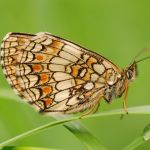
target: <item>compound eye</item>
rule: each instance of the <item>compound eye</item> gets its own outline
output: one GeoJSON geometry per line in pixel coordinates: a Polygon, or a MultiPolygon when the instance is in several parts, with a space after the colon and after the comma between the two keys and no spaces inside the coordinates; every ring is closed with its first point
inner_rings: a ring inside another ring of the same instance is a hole
{"type": "Polygon", "coordinates": [[[130,80],[133,76],[133,72],[130,70],[128,70],[126,74],[127,78],[130,80]]]}

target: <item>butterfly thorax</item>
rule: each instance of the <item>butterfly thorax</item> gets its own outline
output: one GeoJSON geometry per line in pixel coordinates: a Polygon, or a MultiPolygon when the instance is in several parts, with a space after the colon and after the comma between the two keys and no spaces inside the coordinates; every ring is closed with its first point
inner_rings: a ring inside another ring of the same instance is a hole
{"type": "Polygon", "coordinates": [[[124,85],[125,81],[125,77],[123,76],[119,79],[118,80],[114,85],[108,85],[105,90],[104,93],[104,99],[109,103],[111,103],[113,99],[115,99],[119,97],[121,97],[125,90],[125,86],[124,85]]]}

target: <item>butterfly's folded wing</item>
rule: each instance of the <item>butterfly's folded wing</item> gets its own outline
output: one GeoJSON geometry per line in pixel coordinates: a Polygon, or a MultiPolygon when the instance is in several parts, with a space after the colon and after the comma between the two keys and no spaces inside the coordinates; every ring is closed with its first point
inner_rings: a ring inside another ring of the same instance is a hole
{"type": "Polygon", "coordinates": [[[12,33],[7,36],[4,40],[2,44],[2,53],[1,51],[2,58],[1,62],[2,62],[4,70],[6,76],[13,88],[17,90],[17,93],[26,99],[32,104],[37,107],[40,111],[49,112],[76,112],[84,110],[90,107],[95,104],[98,98],[101,98],[109,80],[112,82],[116,82],[116,76],[112,79],[108,79],[107,71],[111,69],[117,74],[118,69],[116,66],[104,58],[81,47],[73,43],[68,41],[52,35],[48,33],[39,33],[35,35],[12,33]],[[10,52],[12,48],[14,49],[13,53],[10,52]]]}

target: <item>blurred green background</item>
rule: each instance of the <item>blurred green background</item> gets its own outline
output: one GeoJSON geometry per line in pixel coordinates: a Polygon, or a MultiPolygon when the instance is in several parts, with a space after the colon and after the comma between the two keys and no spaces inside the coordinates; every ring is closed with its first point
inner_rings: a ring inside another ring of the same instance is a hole
{"type": "MultiPolygon", "coordinates": [[[[146,0],[139,1],[135,0],[78,0],[74,1],[68,0],[12,0],[0,0],[0,40],[9,32],[16,32],[35,33],[43,31],[49,32],[70,40],[102,55],[109,59],[121,68],[126,67],[137,53],[139,51],[144,48],[150,49],[150,1],[146,0]]],[[[136,138],[141,134],[143,129],[150,121],[150,115],[129,115],[125,116],[123,120],[120,120],[120,116],[115,116],[86,119],[81,122],[105,145],[112,150],[119,150],[136,138]]],[[[16,96],[16,99],[6,98],[0,97],[0,142],[1,142],[28,130],[43,124],[53,121],[52,117],[40,115],[26,103],[22,103],[21,99],[16,96]]],[[[10,145],[62,148],[68,150],[85,149],[79,141],[66,129],[62,126],[51,128],[37,134],[18,141],[10,145]]],[[[134,83],[130,87],[127,100],[127,106],[129,107],[133,106],[148,105],[150,104],[150,60],[139,63],[138,65],[139,75],[134,83]]],[[[15,95],[6,81],[1,68],[0,81],[0,93],[4,95],[9,95],[9,97],[14,97],[15,95]]],[[[102,101],[99,111],[109,110],[117,108],[122,108],[122,99],[118,99],[109,105],[102,101]]],[[[150,149],[150,141],[139,147],[137,150],[150,149]]],[[[150,51],[149,51],[143,55],[150,55],[150,51]]]]}

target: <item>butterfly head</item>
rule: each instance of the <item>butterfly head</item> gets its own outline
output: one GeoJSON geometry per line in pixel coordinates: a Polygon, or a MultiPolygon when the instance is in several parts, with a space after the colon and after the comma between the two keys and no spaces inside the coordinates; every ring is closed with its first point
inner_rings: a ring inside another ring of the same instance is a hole
{"type": "Polygon", "coordinates": [[[136,78],[137,74],[137,63],[135,62],[133,62],[130,66],[126,68],[124,72],[126,77],[128,80],[128,81],[132,81],[136,78]]]}
{"type": "Polygon", "coordinates": [[[150,59],[150,56],[147,56],[141,59],[137,60],[138,57],[142,54],[143,54],[143,52],[149,51],[147,50],[149,49],[145,48],[141,50],[137,53],[137,56],[136,54],[130,66],[125,69],[124,73],[126,77],[127,80],[128,78],[128,81],[133,81],[137,75],[137,64],[140,62],[144,61],[148,59],[150,59]]]}

